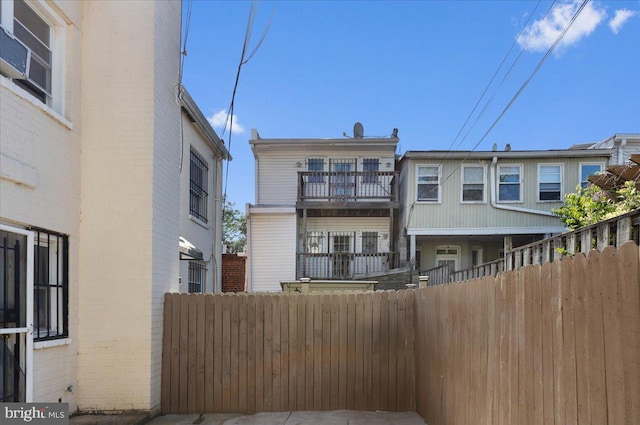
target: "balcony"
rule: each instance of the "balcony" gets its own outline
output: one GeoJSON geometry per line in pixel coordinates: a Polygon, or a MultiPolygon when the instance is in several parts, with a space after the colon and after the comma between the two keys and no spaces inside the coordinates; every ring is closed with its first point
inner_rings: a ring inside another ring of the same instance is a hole
{"type": "Polygon", "coordinates": [[[307,277],[312,279],[345,280],[352,279],[357,275],[382,272],[387,271],[393,268],[396,260],[396,253],[388,252],[383,253],[297,253],[297,279],[307,277]]]}
{"type": "MultiPolygon", "coordinates": [[[[372,204],[377,207],[382,207],[381,203],[398,203],[395,191],[395,183],[398,172],[392,171],[385,172],[379,171],[306,171],[299,172],[298,189],[298,203],[307,203],[307,207],[319,207],[318,201],[336,204],[343,203],[361,203],[372,204]]],[[[392,205],[395,209],[398,205],[392,205]]]]}

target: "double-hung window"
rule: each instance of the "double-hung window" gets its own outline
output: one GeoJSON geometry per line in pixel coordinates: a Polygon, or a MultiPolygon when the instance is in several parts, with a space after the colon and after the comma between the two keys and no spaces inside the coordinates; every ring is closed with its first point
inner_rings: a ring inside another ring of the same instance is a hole
{"type": "Polygon", "coordinates": [[[203,156],[191,146],[190,153],[190,215],[203,223],[208,223],[208,217],[207,213],[208,209],[208,167],[207,162],[203,156]]]}
{"type": "Polygon", "coordinates": [[[604,168],[604,163],[580,163],[580,184],[581,188],[586,188],[590,183],[588,179],[589,176],[598,174],[602,172],[604,168]]]}
{"type": "Polygon", "coordinates": [[[462,165],[462,203],[478,203],[485,202],[485,166],[466,165],[462,165]]]}
{"type": "Polygon", "coordinates": [[[44,340],[68,337],[68,237],[60,234],[39,230],[35,230],[34,259],[34,340],[44,340]]]}
{"type": "Polygon", "coordinates": [[[440,202],[440,165],[419,165],[417,168],[417,201],[432,202],[440,202]]]}
{"type": "Polygon", "coordinates": [[[4,75],[12,79],[15,84],[43,103],[50,106],[58,112],[63,112],[62,94],[63,92],[61,71],[64,55],[65,38],[64,31],[65,22],[44,2],[27,2],[23,0],[1,0],[0,5],[0,24],[5,33],[1,34],[3,41],[3,50],[0,54],[11,66],[1,70],[4,75]]]}
{"type": "Polygon", "coordinates": [[[308,231],[306,237],[307,238],[306,243],[306,253],[319,254],[324,252],[324,239],[325,237],[323,231],[308,231]]]}
{"type": "Polygon", "coordinates": [[[522,192],[521,188],[522,184],[522,165],[500,165],[498,168],[498,202],[522,202],[522,192]]]}
{"type": "Polygon", "coordinates": [[[307,171],[310,173],[308,179],[308,183],[324,183],[324,158],[309,158],[307,161],[307,171]]]}
{"type": "Polygon", "coordinates": [[[547,201],[560,201],[562,198],[562,165],[556,164],[540,164],[538,167],[538,200],[542,202],[547,201]]]}
{"type": "Polygon", "coordinates": [[[379,161],[377,158],[366,158],[362,160],[362,165],[364,174],[362,178],[363,183],[378,183],[379,161]]]}

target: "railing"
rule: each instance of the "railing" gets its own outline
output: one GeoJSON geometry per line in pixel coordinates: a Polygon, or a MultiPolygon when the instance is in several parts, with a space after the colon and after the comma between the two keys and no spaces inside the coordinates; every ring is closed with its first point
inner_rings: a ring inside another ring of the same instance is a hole
{"type": "Polygon", "coordinates": [[[450,282],[451,271],[448,265],[438,267],[420,271],[419,276],[429,276],[428,284],[429,286],[445,284],[450,282]]]}
{"type": "Polygon", "coordinates": [[[466,269],[452,272],[450,276],[450,282],[456,282],[489,276],[494,276],[498,273],[504,271],[505,267],[504,259],[500,259],[485,263],[466,269]]]}
{"type": "Polygon", "coordinates": [[[338,280],[351,279],[356,275],[381,272],[392,269],[395,263],[396,253],[387,252],[385,253],[297,253],[297,278],[307,277],[314,279],[331,279],[338,280]]]}
{"type": "Polygon", "coordinates": [[[299,172],[298,195],[298,201],[320,200],[325,201],[387,201],[396,202],[394,187],[397,172],[363,171],[339,172],[306,171],[299,172]]]}
{"type": "Polygon", "coordinates": [[[566,233],[512,249],[507,249],[505,257],[505,270],[511,270],[532,264],[542,264],[546,262],[552,262],[561,258],[565,255],[573,255],[580,252],[587,253],[593,249],[601,251],[608,246],[620,247],[625,242],[631,240],[639,243],[640,215],[640,208],[627,214],[592,225],[581,228],[575,231],[566,233]]]}

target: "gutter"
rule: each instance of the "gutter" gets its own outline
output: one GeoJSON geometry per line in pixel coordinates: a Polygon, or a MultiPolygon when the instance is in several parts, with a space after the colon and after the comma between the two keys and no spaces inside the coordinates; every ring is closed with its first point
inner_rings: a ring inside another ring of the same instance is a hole
{"type": "Polygon", "coordinates": [[[491,163],[490,170],[491,175],[490,176],[491,181],[490,186],[490,202],[492,207],[496,209],[539,215],[545,216],[556,217],[554,214],[548,211],[539,210],[517,207],[500,204],[497,203],[496,198],[496,166],[498,158],[494,156],[491,163]]]}

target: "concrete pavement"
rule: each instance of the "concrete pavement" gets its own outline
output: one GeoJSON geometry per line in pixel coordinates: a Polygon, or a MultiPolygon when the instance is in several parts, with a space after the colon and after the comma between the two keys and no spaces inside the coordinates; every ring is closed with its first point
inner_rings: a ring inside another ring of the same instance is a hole
{"type": "Polygon", "coordinates": [[[364,412],[341,410],[325,412],[265,412],[252,415],[232,414],[214,414],[170,415],[158,416],[151,419],[145,414],[94,415],[79,415],[71,418],[70,425],[208,425],[425,425],[424,421],[416,412],[364,412]]]}

